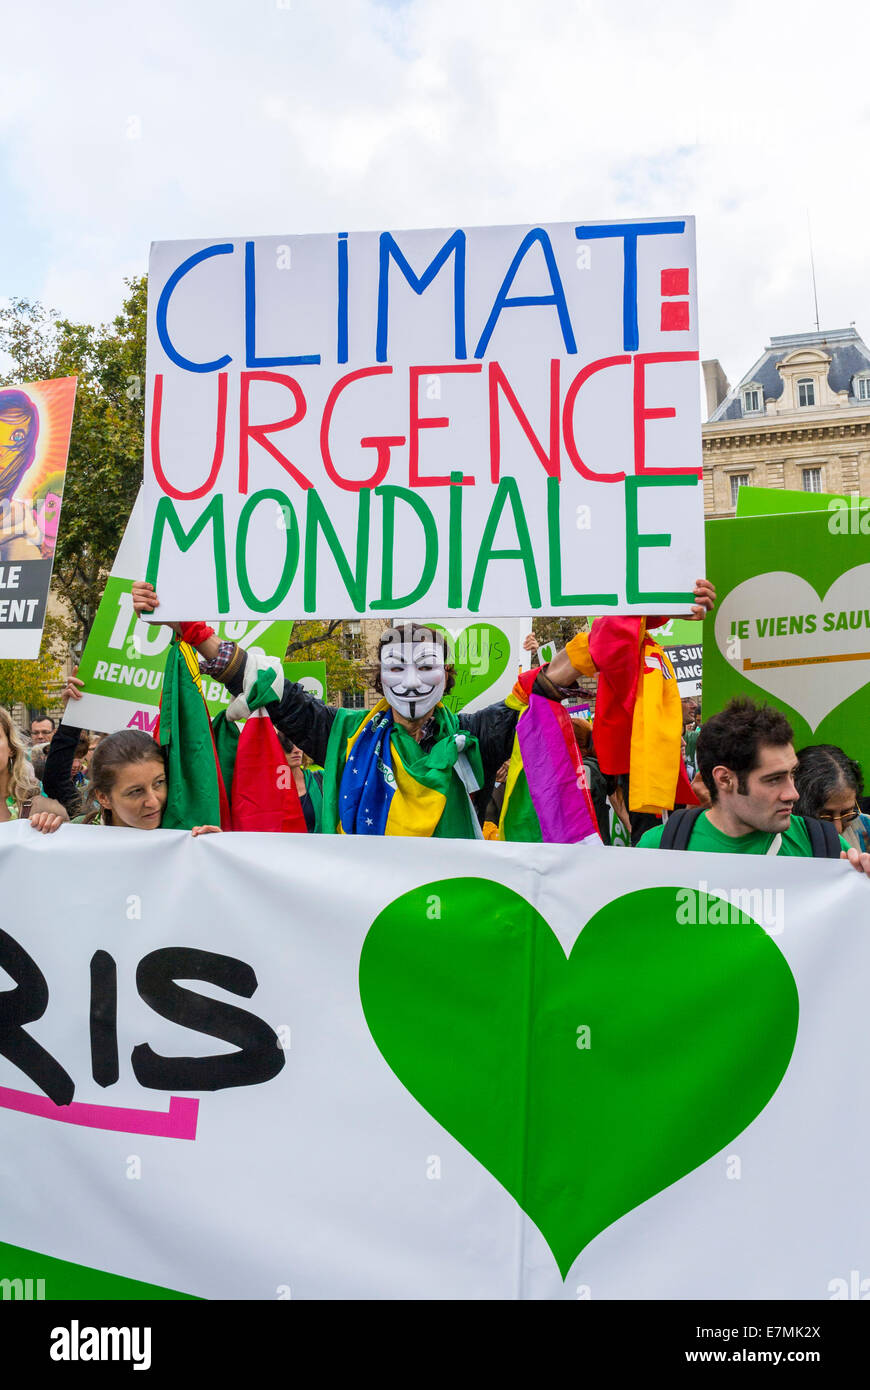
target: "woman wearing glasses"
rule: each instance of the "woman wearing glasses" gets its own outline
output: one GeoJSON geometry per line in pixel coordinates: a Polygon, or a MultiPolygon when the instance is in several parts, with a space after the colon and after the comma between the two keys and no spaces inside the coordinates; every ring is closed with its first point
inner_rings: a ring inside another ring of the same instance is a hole
{"type": "Polygon", "coordinates": [[[838,747],[831,745],[817,745],[804,748],[798,755],[798,771],[793,778],[800,797],[796,810],[798,814],[830,821],[847,843],[863,852],[870,849],[870,816],[861,812],[859,803],[863,793],[863,778],[859,764],[838,747]]]}

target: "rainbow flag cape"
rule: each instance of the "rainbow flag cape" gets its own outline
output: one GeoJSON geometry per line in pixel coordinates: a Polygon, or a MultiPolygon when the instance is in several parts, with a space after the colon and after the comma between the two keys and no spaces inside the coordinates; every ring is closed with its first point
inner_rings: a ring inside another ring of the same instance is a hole
{"type": "Polygon", "coordinates": [[[555,843],[575,843],[600,836],[581,756],[568,713],[561,704],[531,693],[539,668],[522,674],[506,703],[520,711],[508,772],[498,838],[504,840],[539,841],[555,843]]]}
{"type": "Polygon", "coordinates": [[[384,699],[370,712],[338,710],[331,730],[324,771],[322,833],[461,838],[480,837],[480,828],[468,794],[483,784],[483,770],[476,738],[460,728],[456,715],[441,704],[435,708],[436,739],[428,753],[423,753],[412,735],[394,721],[393,711],[384,699]]]}

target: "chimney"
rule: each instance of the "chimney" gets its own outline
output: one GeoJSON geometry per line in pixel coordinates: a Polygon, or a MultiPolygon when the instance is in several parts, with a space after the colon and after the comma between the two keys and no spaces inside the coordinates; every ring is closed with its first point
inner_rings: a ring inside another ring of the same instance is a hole
{"type": "Polygon", "coordinates": [[[709,419],[728,394],[729,384],[721,365],[717,358],[702,363],[706,396],[707,418],[709,419]]]}

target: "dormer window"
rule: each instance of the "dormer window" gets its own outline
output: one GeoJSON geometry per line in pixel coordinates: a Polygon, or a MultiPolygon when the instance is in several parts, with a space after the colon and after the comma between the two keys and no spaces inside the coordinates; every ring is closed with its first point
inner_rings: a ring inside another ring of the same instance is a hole
{"type": "Polygon", "coordinates": [[[743,414],[747,415],[761,412],[763,407],[763,394],[760,386],[753,384],[743,389],[743,414]]]}
{"type": "Polygon", "coordinates": [[[797,392],[798,407],[811,407],[815,405],[815,387],[813,378],[802,378],[797,380],[796,386],[797,392]]]}
{"type": "Polygon", "coordinates": [[[870,372],[855,377],[854,382],[854,389],[857,399],[864,401],[870,401],[870,372]]]}

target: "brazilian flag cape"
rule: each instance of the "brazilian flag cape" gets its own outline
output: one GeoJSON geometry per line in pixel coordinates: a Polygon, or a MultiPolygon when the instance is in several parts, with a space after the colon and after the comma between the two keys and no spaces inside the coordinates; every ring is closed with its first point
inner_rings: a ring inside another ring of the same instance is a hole
{"type": "Polygon", "coordinates": [[[482,835],[468,793],[483,783],[483,770],[476,737],[461,729],[456,715],[439,703],[432,714],[437,725],[433,746],[425,754],[411,734],[395,722],[392,709],[384,699],[370,712],[338,710],[330,733],[323,775],[323,807],[321,833],[385,835],[450,838],[477,838],[482,835]]]}

